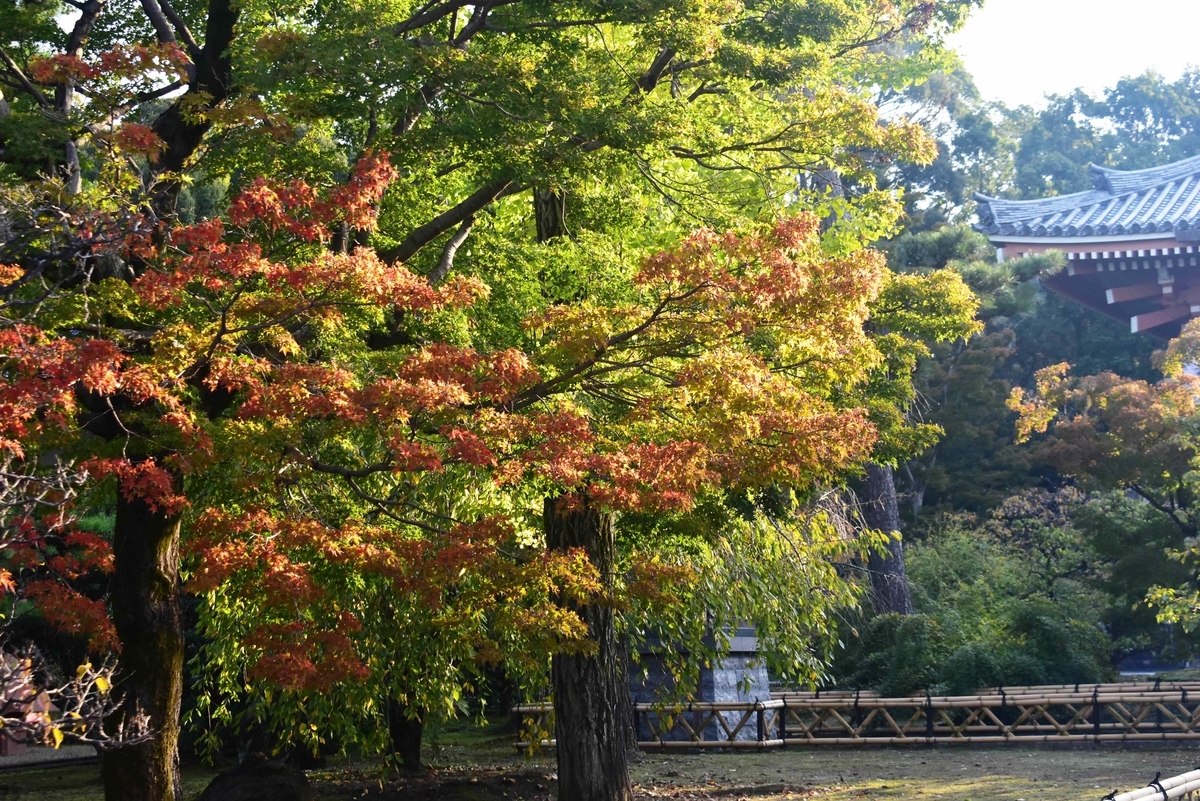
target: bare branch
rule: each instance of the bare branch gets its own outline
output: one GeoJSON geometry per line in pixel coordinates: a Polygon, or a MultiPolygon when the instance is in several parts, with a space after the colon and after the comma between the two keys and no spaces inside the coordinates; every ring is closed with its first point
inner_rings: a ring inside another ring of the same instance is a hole
{"type": "Polygon", "coordinates": [[[459,225],[493,202],[503,197],[523,191],[526,187],[508,179],[501,179],[485,185],[450,209],[412,231],[399,246],[379,254],[389,264],[406,261],[435,239],[455,226],[459,225]]]}
{"type": "Polygon", "coordinates": [[[393,134],[398,136],[408,133],[428,108],[440,98],[446,91],[444,86],[439,84],[431,84],[422,87],[419,91],[421,105],[417,107],[406,107],[404,113],[393,127],[393,134]]]}
{"type": "Polygon", "coordinates": [[[465,49],[467,44],[479,31],[483,30],[488,16],[493,8],[510,3],[517,0],[502,0],[502,2],[485,3],[475,6],[472,15],[462,30],[452,41],[453,46],[460,49],[465,49]]]}
{"type": "Polygon", "coordinates": [[[393,30],[395,35],[401,35],[407,32],[420,28],[437,21],[469,5],[468,0],[452,0],[436,5],[428,4],[411,17],[395,26],[393,30]]]}
{"type": "Polygon", "coordinates": [[[38,687],[35,677],[39,671],[40,655],[31,651],[18,655],[0,652],[0,722],[6,735],[18,743],[36,742],[54,744],[63,740],[93,746],[103,751],[147,741],[153,736],[149,718],[138,708],[126,709],[123,697],[113,692],[116,664],[111,660],[97,669],[88,663],[81,666],[75,678],[59,686],[46,688],[38,687]]]}
{"type": "Polygon", "coordinates": [[[444,248],[438,264],[426,278],[431,285],[436,285],[445,279],[453,267],[453,262],[457,251],[465,241],[469,235],[474,223],[474,217],[468,217],[446,244],[444,248]]]}
{"type": "Polygon", "coordinates": [[[728,88],[721,86],[711,86],[705,83],[692,92],[687,99],[689,103],[693,102],[702,96],[713,94],[729,94],[728,88]]]}
{"type": "Polygon", "coordinates": [[[556,20],[526,23],[514,28],[507,28],[486,24],[483,29],[495,32],[510,34],[528,30],[547,29],[564,29],[578,27],[590,27],[613,23],[613,18],[597,18],[595,19],[569,20],[556,20]]]}
{"type": "Polygon", "coordinates": [[[1138,484],[1132,484],[1128,487],[1155,509],[1168,517],[1184,536],[1193,538],[1196,534],[1196,529],[1178,509],[1174,504],[1168,504],[1154,494],[1138,484]]]}
{"type": "Polygon", "coordinates": [[[176,40],[174,29],[165,15],[157,0],[141,0],[141,6],[155,32],[160,43],[167,44],[175,44],[176,40]]]}
{"type": "MultiPolygon", "coordinates": [[[[139,94],[135,99],[135,103],[141,103],[159,98],[183,88],[187,85],[182,80],[177,80],[160,88],[139,94]]],[[[193,70],[195,65],[189,65],[188,69],[193,70]]]]}
{"type": "Polygon", "coordinates": [[[676,55],[676,51],[669,47],[664,47],[658,53],[649,68],[635,82],[636,87],[643,93],[649,93],[656,87],[659,80],[676,55]]]}
{"type": "Polygon", "coordinates": [[[33,97],[42,108],[50,109],[54,105],[45,94],[28,78],[16,63],[4,49],[0,46],[0,59],[8,70],[16,79],[21,88],[33,97]]]}
{"type": "Polygon", "coordinates": [[[393,469],[394,465],[391,459],[363,468],[351,469],[336,465],[327,464],[308,456],[294,446],[287,446],[286,452],[305,465],[318,472],[334,475],[349,479],[367,477],[378,473],[389,472],[393,469]]]}
{"type": "Polygon", "coordinates": [[[460,97],[470,102],[489,107],[496,110],[506,117],[515,121],[522,122],[528,122],[527,118],[522,117],[502,107],[498,102],[477,97],[468,94],[457,90],[449,90],[455,96],[460,97]]]}

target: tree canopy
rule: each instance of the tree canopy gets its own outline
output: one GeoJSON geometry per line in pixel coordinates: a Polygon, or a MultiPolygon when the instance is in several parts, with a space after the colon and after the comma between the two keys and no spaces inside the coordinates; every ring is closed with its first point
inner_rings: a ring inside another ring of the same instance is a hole
{"type": "Polygon", "coordinates": [[[614,608],[695,635],[698,606],[717,600],[696,572],[715,563],[745,577],[786,556],[808,611],[798,616],[773,595],[751,592],[725,610],[758,611],[785,668],[815,678],[832,639],[831,612],[857,594],[827,563],[867,546],[839,536],[812,500],[870,459],[899,460],[936,433],[907,419],[912,367],[931,342],[969,333],[974,300],[954,274],[894,276],[867,243],[895,231],[897,198],[873,185],[880,159],[929,160],[934,147],[916,122],[878,114],[869,93],[911,84],[945,59],[937,42],[973,4],[846,0],[786,4],[539,5],[527,3],[339,4],[117,3],[87,2],[63,32],[41,5],[12,6],[4,47],[3,169],[2,328],[4,450],[29,470],[58,457],[80,484],[78,510],[114,510],[111,537],[68,539],[114,569],[107,597],[83,570],[64,571],[55,543],[9,569],[14,583],[52,586],[122,659],[118,694],[148,714],[157,736],[105,755],[109,797],[173,798],[184,645],[178,577],[203,596],[201,669],[209,687],[192,720],[233,721],[242,669],[255,685],[251,716],[277,730],[283,743],[316,748],[327,732],[360,732],[359,745],[380,747],[386,718],[445,714],[489,662],[534,675],[555,655],[556,702],[575,693],[568,657],[611,664],[614,608]],[[609,543],[614,512],[627,513],[618,555],[609,543]],[[790,495],[800,502],[766,507],[761,498],[790,495]],[[689,626],[673,611],[692,603],[689,626]]]}

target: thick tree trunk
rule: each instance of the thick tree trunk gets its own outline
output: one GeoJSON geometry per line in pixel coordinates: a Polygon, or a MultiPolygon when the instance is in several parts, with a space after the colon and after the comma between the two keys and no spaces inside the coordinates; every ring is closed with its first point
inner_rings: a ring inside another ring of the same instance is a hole
{"type": "MultiPolygon", "coordinates": [[[[868,563],[872,586],[872,600],[875,611],[881,614],[893,612],[901,614],[912,614],[913,608],[910,589],[906,574],[902,540],[892,538],[886,553],[871,552],[868,563]]],[[[862,511],[865,522],[870,528],[898,534],[900,530],[898,502],[894,481],[893,469],[889,466],[869,464],[867,469],[862,511]]]]}
{"type": "Polygon", "coordinates": [[[393,752],[401,758],[404,768],[409,771],[416,772],[422,770],[421,751],[423,732],[423,721],[421,716],[411,717],[407,714],[408,710],[400,703],[394,699],[389,699],[388,715],[389,733],[393,752]]]}
{"type": "Polygon", "coordinates": [[[114,537],[115,570],[111,595],[115,628],[121,644],[119,691],[125,695],[128,713],[133,705],[149,716],[154,735],[149,741],[105,753],[102,768],[106,801],[177,801],[182,799],[178,763],[179,719],[182,693],[184,654],[184,634],[178,591],[180,517],[152,511],[144,501],[119,494],[116,511],[114,537]]]}
{"type": "MultiPolygon", "coordinates": [[[[598,649],[591,655],[567,654],[554,656],[552,664],[558,772],[559,801],[628,801],[633,797],[628,770],[628,756],[635,739],[625,656],[615,630],[613,609],[602,606],[584,606],[577,610],[588,625],[590,635],[598,649]]],[[[547,498],[544,505],[544,523],[548,547],[553,550],[585,549],[606,584],[612,584],[616,560],[611,514],[598,509],[586,502],[569,509],[562,498],[547,498]]]]}

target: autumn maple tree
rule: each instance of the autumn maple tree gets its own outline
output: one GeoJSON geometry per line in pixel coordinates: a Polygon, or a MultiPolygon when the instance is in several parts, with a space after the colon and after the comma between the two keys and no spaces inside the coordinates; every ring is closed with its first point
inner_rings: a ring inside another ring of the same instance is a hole
{"type": "MultiPolygon", "coordinates": [[[[237,395],[245,422],[226,431],[247,431],[231,449],[239,508],[256,491],[279,486],[281,471],[305,477],[285,482],[287,506],[309,517],[303,528],[274,530],[275,518],[259,513],[221,525],[212,511],[199,522],[237,536],[205,546],[195,582],[207,589],[234,573],[251,578],[260,596],[292,617],[297,599],[314,599],[306,549],[327,547],[318,561],[352,562],[355,542],[368,551],[356,572],[413,571],[419,553],[436,545],[454,519],[455,486],[481,484],[498,497],[474,503],[474,508],[506,509],[507,530],[464,528],[476,551],[499,536],[577,519],[592,525],[571,544],[588,551],[610,593],[615,591],[611,512],[687,512],[705,493],[832,480],[867,453],[876,435],[862,408],[838,404],[838,393],[861,382],[880,358],[862,326],[884,276],[881,256],[864,249],[840,258],[822,253],[815,217],[802,215],[760,233],[737,236],[700,232],[675,249],[651,258],[634,273],[628,302],[604,306],[586,303],[552,307],[527,321],[531,350],[488,353],[445,344],[403,348],[376,381],[363,382],[383,357],[365,349],[363,370],[349,369],[349,363],[268,373],[270,363],[251,354],[234,355],[209,378],[237,395]],[[360,521],[337,535],[311,520],[329,514],[330,499],[380,523],[366,529],[360,521]],[[531,501],[549,497],[540,520],[529,513],[531,501]]],[[[589,624],[593,647],[573,650],[576,658],[618,660],[611,604],[582,604],[578,610],[589,624]]],[[[569,694],[556,682],[558,703],[599,703],[590,690],[569,694]]],[[[457,570],[473,553],[467,547],[454,562],[457,570]]],[[[602,702],[614,708],[628,701],[616,696],[602,702]]],[[[457,591],[452,608],[462,611],[464,599],[457,591]]],[[[506,581],[490,569],[491,582],[506,581]]]]}
{"type": "MultiPolygon", "coordinates": [[[[1071,376],[1070,365],[1063,363],[1039,370],[1033,393],[1015,389],[1008,403],[1018,413],[1017,434],[1021,441],[1031,440],[1038,455],[1089,490],[1115,490],[1137,499],[1147,512],[1142,516],[1165,530],[1164,541],[1151,558],[1169,558],[1195,569],[1198,553],[1195,543],[1199,510],[1195,485],[1195,470],[1200,444],[1196,437],[1197,385],[1194,367],[1200,356],[1200,327],[1193,321],[1155,357],[1165,377],[1155,382],[1126,378],[1110,372],[1089,376],[1071,376]]],[[[1157,610],[1159,622],[1180,624],[1188,633],[1197,629],[1197,592],[1194,583],[1166,587],[1158,584],[1177,571],[1152,562],[1136,566],[1137,573],[1151,577],[1144,601],[1157,610]]]]}
{"type": "MultiPolygon", "coordinates": [[[[246,281],[286,284],[289,277],[252,242],[226,242],[219,224],[174,232],[179,236],[155,241],[162,229],[137,210],[56,203],[58,187],[51,183],[41,194],[17,193],[9,206],[61,212],[48,227],[36,212],[28,216],[24,235],[7,243],[15,262],[6,266],[4,293],[3,447],[28,467],[52,458],[69,458],[85,479],[80,493],[105,480],[115,484],[116,518],[112,542],[112,618],[123,659],[121,689],[127,715],[148,715],[155,737],[105,754],[105,781],[113,797],[173,798],[177,787],[177,745],[183,639],[177,589],[180,520],[188,506],[184,479],[220,456],[210,428],[221,409],[218,384],[203,381],[225,349],[226,339],[270,328],[270,321],[290,319],[314,310],[358,305],[371,293],[404,303],[403,277],[358,263],[342,268],[329,262],[295,282],[292,298],[244,297],[246,281]],[[212,292],[198,301],[210,317],[206,320],[173,314],[195,309],[167,308],[171,294],[212,292]],[[117,258],[139,266],[137,277],[108,275],[100,266],[117,258]],[[66,247],[75,259],[42,258],[47,240],[66,247]],[[205,349],[192,349],[186,332],[206,340],[205,349]],[[231,299],[246,303],[247,317],[236,313],[231,299]],[[210,304],[224,289],[226,304],[220,308],[210,304]],[[65,243],[53,224],[65,222],[65,243]]],[[[308,202],[314,215],[361,215],[388,180],[387,168],[377,161],[337,195],[338,210],[308,202]]],[[[60,616],[69,586],[28,584],[25,594],[60,616]]],[[[278,222],[249,193],[238,220],[248,225],[260,219],[268,228],[278,222]]],[[[308,221],[293,221],[301,241],[318,239],[308,221]]],[[[110,146],[128,152],[135,136],[110,146]]],[[[150,152],[157,146],[152,134],[140,142],[150,152]]],[[[77,613],[70,622],[77,629],[88,617],[77,613]]],[[[427,293],[419,303],[438,302],[427,293]]]]}
{"type": "MultiPolygon", "coordinates": [[[[80,532],[67,533],[64,542],[112,568],[112,628],[98,603],[53,580],[22,581],[25,598],[39,604],[48,619],[72,631],[94,630],[94,649],[119,646],[125,720],[148,718],[154,737],[105,754],[105,782],[112,797],[170,798],[177,793],[177,746],[183,639],[177,588],[181,519],[192,512],[187,485],[206,473],[230,468],[229,454],[247,440],[274,448],[280,440],[239,435],[247,421],[288,414],[348,421],[354,403],[336,400],[336,376],[348,372],[331,360],[315,366],[293,336],[304,326],[323,333],[309,347],[321,348],[386,310],[425,310],[466,302],[481,290],[469,281],[452,281],[437,289],[401,268],[387,268],[370,250],[334,255],[322,243],[345,219],[359,229],[370,227],[374,206],[393,173],[383,158],[371,157],[349,181],[321,197],[300,182],[273,189],[261,182],[241,195],[229,210],[230,232],[218,221],[166,231],[140,210],[57,204],[53,182],[37,194],[15,193],[12,203],[57,213],[48,227],[36,213],[28,216],[24,236],[7,243],[15,261],[4,270],[5,325],[2,331],[4,451],[36,480],[37,465],[70,458],[79,495],[115,489],[116,515],[112,546],[80,532]],[[74,260],[39,258],[64,217],[74,260]],[[137,266],[133,275],[111,275],[102,268],[114,261],[137,266]]],[[[387,379],[363,383],[361,401],[402,418],[425,406],[464,400],[439,388],[438,373],[453,354],[416,354],[387,379]]],[[[302,637],[264,626],[256,640],[269,650],[274,636],[289,646],[285,656],[262,655],[261,668],[285,683],[309,682],[321,668],[354,674],[356,660],[336,634],[325,633],[314,653],[306,652],[302,637]]],[[[497,539],[483,529],[455,530],[436,561],[462,568],[497,539]]],[[[502,397],[516,391],[523,374],[517,369],[480,382],[480,397],[502,397]]],[[[113,151],[151,156],[157,144],[151,135],[113,137],[113,151]]],[[[263,572],[279,592],[303,598],[303,582],[283,567],[263,572]]],[[[59,574],[81,571],[66,547],[44,563],[59,574]]],[[[34,567],[18,550],[6,569],[21,576],[34,567]]],[[[558,568],[572,586],[587,580],[587,570],[558,568]]],[[[396,464],[399,471],[426,467],[413,445],[413,460],[396,464]]],[[[406,572],[406,581],[420,586],[420,570],[406,572]]],[[[344,630],[353,624],[345,615],[336,621],[344,630]]],[[[270,566],[269,553],[252,557],[270,566]]]]}

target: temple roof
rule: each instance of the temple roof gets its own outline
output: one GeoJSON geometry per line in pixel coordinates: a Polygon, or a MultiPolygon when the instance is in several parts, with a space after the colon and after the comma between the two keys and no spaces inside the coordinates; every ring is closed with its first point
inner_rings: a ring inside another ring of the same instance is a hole
{"type": "Polygon", "coordinates": [[[975,227],[985,234],[1042,237],[1121,236],[1192,231],[1189,240],[1200,239],[1200,155],[1166,165],[1142,170],[1124,171],[1089,165],[1094,189],[1078,193],[1039,199],[1018,201],[995,198],[977,193],[979,224],[975,227]]]}

